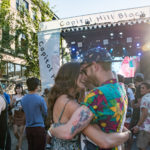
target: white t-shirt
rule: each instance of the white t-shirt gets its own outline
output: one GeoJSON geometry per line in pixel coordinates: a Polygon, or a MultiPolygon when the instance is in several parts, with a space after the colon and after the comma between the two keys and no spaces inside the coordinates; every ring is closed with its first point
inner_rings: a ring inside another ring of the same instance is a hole
{"type": "Polygon", "coordinates": [[[20,110],[20,108],[22,108],[21,104],[21,100],[23,97],[24,96],[19,97],[15,96],[13,98],[15,99],[14,108],[14,110],[20,110]]]}
{"type": "MultiPolygon", "coordinates": [[[[143,109],[141,108],[146,108],[148,111],[148,115],[144,122],[140,127],[140,130],[144,130],[145,131],[150,132],[150,93],[148,93],[142,97],[140,108],[143,109]]],[[[141,110],[140,113],[142,113],[141,110]]]]}
{"type": "Polygon", "coordinates": [[[6,106],[6,103],[3,96],[1,94],[0,97],[0,115],[2,111],[5,110],[6,106]]]}
{"type": "Polygon", "coordinates": [[[135,98],[135,97],[133,92],[131,88],[128,88],[127,91],[130,101],[130,102],[136,99],[135,98]]]}

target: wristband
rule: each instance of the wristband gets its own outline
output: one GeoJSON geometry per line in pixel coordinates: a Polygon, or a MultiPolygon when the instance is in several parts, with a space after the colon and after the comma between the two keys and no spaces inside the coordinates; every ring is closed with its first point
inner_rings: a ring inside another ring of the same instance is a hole
{"type": "Polygon", "coordinates": [[[52,137],[52,135],[48,129],[48,132],[47,132],[50,137],[52,137]]]}

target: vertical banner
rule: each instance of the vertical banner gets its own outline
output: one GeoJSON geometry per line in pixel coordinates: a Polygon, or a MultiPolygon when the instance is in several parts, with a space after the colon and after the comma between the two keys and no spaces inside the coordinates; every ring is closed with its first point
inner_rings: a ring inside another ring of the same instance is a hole
{"type": "Polygon", "coordinates": [[[39,57],[40,75],[42,87],[42,91],[44,91],[45,88],[50,88],[54,83],[54,78],[57,73],[58,70],[60,66],[60,57],[59,53],[60,41],[60,30],[52,30],[54,31],[50,31],[42,32],[38,33],[38,41],[39,53],[39,57]]]}

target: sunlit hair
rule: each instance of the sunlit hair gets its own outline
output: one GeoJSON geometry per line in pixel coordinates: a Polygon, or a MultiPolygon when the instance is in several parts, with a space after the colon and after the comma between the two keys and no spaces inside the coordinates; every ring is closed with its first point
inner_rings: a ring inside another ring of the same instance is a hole
{"type": "Polygon", "coordinates": [[[48,120],[53,121],[53,109],[55,102],[60,95],[66,94],[68,97],[69,98],[73,99],[77,96],[74,94],[71,95],[69,91],[70,91],[70,89],[73,89],[75,92],[77,88],[77,79],[79,75],[80,71],[80,64],[75,62],[69,62],[71,63],[67,63],[62,66],[61,67],[59,70],[55,79],[55,81],[54,85],[51,89],[48,96],[48,120]]]}
{"type": "Polygon", "coordinates": [[[23,88],[23,86],[19,83],[17,84],[16,85],[14,89],[16,95],[17,93],[16,89],[21,88],[22,90],[21,94],[24,95],[23,88]]]}

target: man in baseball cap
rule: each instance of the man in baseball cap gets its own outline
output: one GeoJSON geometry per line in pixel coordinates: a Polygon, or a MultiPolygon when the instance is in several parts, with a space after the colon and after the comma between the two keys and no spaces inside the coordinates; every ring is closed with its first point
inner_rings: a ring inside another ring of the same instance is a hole
{"type": "MultiPolygon", "coordinates": [[[[81,68],[82,80],[84,80],[87,84],[87,82],[91,82],[95,88],[88,93],[85,98],[81,105],[75,112],[69,122],[64,125],[63,125],[52,130],[52,131],[55,137],[61,134],[61,139],[63,135],[61,133],[70,138],[72,138],[79,132],[85,128],[90,122],[96,124],[105,132],[122,132],[123,129],[127,106],[127,97],[124,85],[125,84],[117,82],[113,77],[113,74],[111,68],[111,63],[114,62],[114,61],[108,51],[102,48],[94,48],[87,51],[83,58],[82,65],[81,63],[81,68]]],[[[119,149],[119,146],[114,145],[114,146],[111,150],[119,149]]],[[[96,150],[98,149],[101,150],[98,146],[94,146],[96,147],[91,149],[96,150]]]]}

